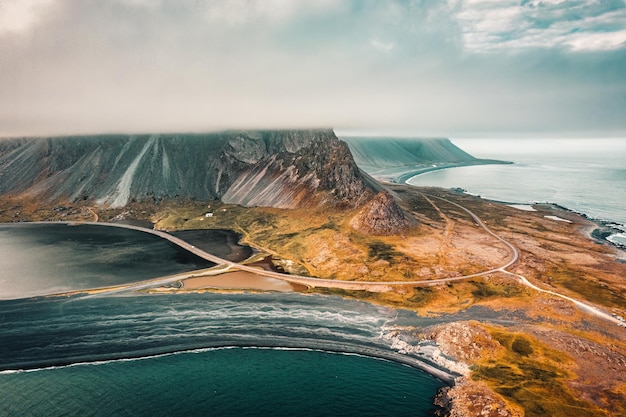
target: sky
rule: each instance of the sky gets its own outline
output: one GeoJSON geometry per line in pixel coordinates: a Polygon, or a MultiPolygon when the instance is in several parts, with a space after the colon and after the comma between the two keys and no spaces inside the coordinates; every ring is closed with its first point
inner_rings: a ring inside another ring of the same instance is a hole
{"type": "MultiPolygon", "coordinates": [[[[475,138],[452,138],[454,144],[474,156],[480,158],[504,160],[509,160],[519,163],[521,157],[537,162],[537,158],[543,156],[553,161],[565,159],[586,161],[582,164],[588,164],[592,161],[604,161],[610,166],[625,166],[626,156],[626,138],[593,137],[561,138],[552,138],[544,136],[532,137],[521,138],[475,138]]],[[[626,166],[622,172],[626,173],[626,166]]],[[[620,174],[616,172],[616,179],[620,174]]],[[[595,168],[600,169],[600,165],[595,168]]]]}
{"type": "Polygon", "coordinates": [[[331,127],[344,134],[456,137],[626,137],[626,0],[175,0],[0,0],[0,136],[52,135],[106,133],[191,132],[227,129],[331,127]]]}

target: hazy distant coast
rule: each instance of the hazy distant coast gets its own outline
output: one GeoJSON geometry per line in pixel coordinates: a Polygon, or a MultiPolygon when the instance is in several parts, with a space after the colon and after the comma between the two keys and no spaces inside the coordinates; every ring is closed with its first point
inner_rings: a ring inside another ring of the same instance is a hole
{"type": "Polygon", "coordinates": [[[408,167],[400,167],[389,173],[383,172],[379,175],[377,172],[376,176],[382,179],[385,179],[390,182],[399,183],[407,183],[408,180],[417,176],[431,172],[447,169],[460,167],[481,165],[502,164],[513,164],[513,162],[497,160],[481,159],[477,159],[479,160],[456,163],[441,163],[436,165],[408,167]]]}
{"type": "MultiPolygon", "coordinates": [[[[608,155],[588,145],[580,148],[585,151],[579,156],[573,156],[570,149],[558,148],[551,142],[544,146],[537,144],[517,153],[513,150],[495,148],[487,154],[489,158],[514,160],[512,165],[503,165],[495,164],[472,167],[467,164],[453,166],[455,170],[446,173],[436,172],[426,175],[416,175],[410,178],[402,177],[403,181],[415,186],[428,186],[467,190],[467,194],[478,195],[490,201],[534,205],[540,204],[555,209],[564,210],[554,214],[560,217],[567,217],[567,211],[580,215],[590,222],[583,232],[590,238],[599,243],[607,243],[623,251],[626,247],[626,220],[623,209],[623,202],[614,190],[620,189],[625,173],[620,152],[608,155]]],[[[437,171],[438,166],[428,171],[437,171]]],[[[487,148],[483,143],[483,151],[487,148]]],[[[617,148],[618,144],[611,142],[617,148]]]]}
{"type": "Polygon", "coordinates": [[[498,164],[511,164],[512,162],[490,159],[483,159],[477,158],[460,148],[446,138],[399,138],[377,137],[341,137],[349,146],[355,161],[360,168],[375,178],[392,183],[404,183],[411,178],[428,172],[451,168],[477,165],[498,164]]]}

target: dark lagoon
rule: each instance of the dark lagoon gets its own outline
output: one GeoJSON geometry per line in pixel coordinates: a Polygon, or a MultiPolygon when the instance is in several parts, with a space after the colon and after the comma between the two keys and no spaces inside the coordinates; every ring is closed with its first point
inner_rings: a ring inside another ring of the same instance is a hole
{"type": "Polygon", "coordinates": [[[187,230],[171,232],[171,234],[207,252],[224,259],[234,262],[240,262],[250,257],[253,253],[253,249],[246,245],[238,244],[242,236],[237,233],[229,230],[209,229],[201,229],[199,230],[187,230]]]}
{"type": "Polygon", "coordinates": [[[72,225],[62,224],[20,223],[0,225],[0,299],[11,299],[43,295],[101,287],[115,286],[213,266],[210,262],[198,257],[159,237],[146,233],[122,228],[83,224],[72,225]]]}

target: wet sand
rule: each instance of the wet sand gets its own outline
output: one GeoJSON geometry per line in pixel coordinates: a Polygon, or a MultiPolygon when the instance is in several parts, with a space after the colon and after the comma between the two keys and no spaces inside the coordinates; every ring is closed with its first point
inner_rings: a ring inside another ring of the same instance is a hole
{"type": "Polygon", "coordinates": [[[262,276],[246,271],[235,271],[213,276],[195,277],[184,280],[182,289],[191,290],[208,288],[231,289],[240,289],[255,290],[284,292],[303,291],[307,288],[301,285],[289,283],[278,279],[262,276]]]}

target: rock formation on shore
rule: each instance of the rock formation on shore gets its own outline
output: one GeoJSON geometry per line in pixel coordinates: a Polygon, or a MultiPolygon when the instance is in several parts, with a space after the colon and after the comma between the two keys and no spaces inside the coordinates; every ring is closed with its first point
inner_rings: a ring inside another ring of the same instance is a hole
{"type": "Polygon", "coordinates": [[[0,141],[0,194],[26,195],[47,201],[66,200],[72,201],[86,200],[105,207],[123,207],[131,201],[157,201],[174,198],[211,200],[220,199],[224,202],[249,206],[266,206],[289,208],[321,204],[351,207],[362,205],[372,194],[361,175],[346,144],[338,139],[332,130],[283,130],[251,132],[226,132],[206,134],[122,135],[111,135],[12,139],[0,141]]]}
{"type": "Polygon", "coordinates": [[[396,202],[389,192],[385,191],[381,191],[358,212],[350,221],[350,226],[354,229],[362,233],[372,235],[392,235],[401,234],[417,224],[416,220],[409,216],[404,211],[396,202]]]}

